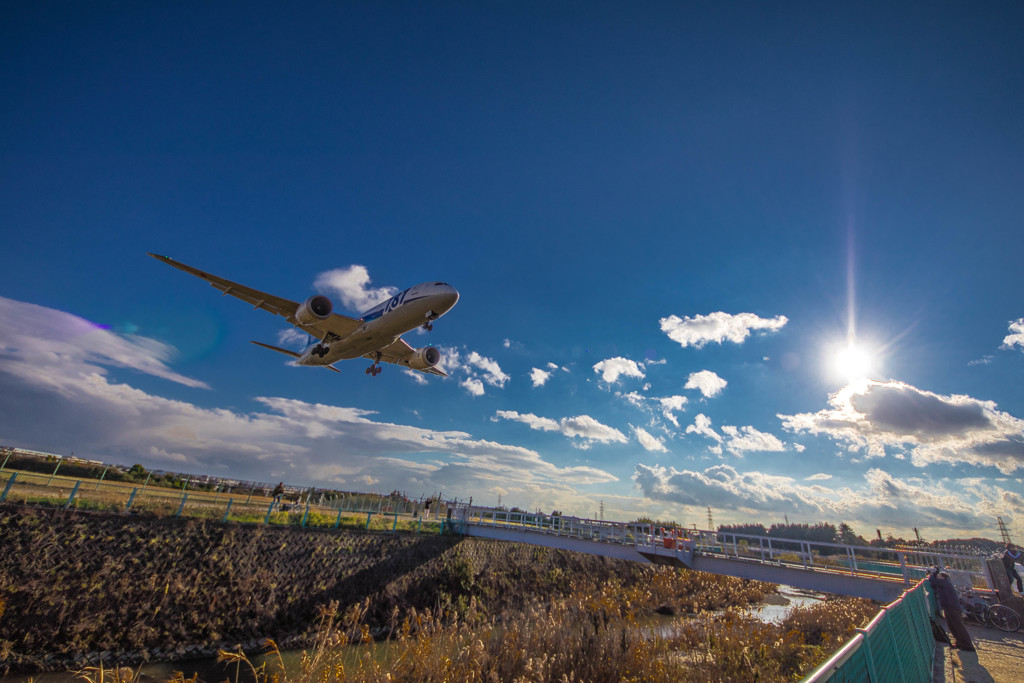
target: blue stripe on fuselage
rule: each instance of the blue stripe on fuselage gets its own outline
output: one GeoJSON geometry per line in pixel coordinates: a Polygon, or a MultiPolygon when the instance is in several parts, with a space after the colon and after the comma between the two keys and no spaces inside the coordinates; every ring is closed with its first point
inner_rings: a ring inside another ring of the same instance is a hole
{"type": "Polygon", "coordinates": [[[405,298],[409,290],[405,290],[388,301],[384,304],[378,305],[363,315],[361,318],[364,322],[369,322],[381,317],[386,313],[393,311],[399,307],[429,296],[429,294],[418,296],[411,298],[405,298]]]}

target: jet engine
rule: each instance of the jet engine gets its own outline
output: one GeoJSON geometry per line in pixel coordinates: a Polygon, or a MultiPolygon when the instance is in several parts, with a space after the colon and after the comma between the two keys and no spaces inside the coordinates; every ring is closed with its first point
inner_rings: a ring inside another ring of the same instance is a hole
{"type": "Polygon", "coordinates": [[[425,370],[432,368],[438,364],[441,358],[440,352],[435,347],[424,347],[415,350],[412,355],[408,357],[407,362],[408,367],[415,370],[425,370]]]}
{"type": "Polygon", "coordinates": [[[298,324],[305,325],[313,325],[328,318],[332,314],[333,308],[331,301],[325,296],[321,295],[313,295],[301,304],[295,313],[295,318],[298,324]]]}

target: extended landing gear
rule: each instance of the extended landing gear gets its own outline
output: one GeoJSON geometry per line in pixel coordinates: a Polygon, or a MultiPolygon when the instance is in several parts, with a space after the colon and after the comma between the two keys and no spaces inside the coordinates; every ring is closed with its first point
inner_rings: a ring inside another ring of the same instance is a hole
{"type": "Polygon", "coordinates": [[[373,364],[365,370],[365,374],[368,374],[372,376],[376,376],[380,374],[383,369],[380,365],[381,357],[378,353],[373,364]]]}
{"type": "Polygon", "coordinates": [[[432,331],[433,327],[432,323],[428,321],[429,322],[425,322],[421,327],[425,330],[428,331],[432,331]]]}
{"type": "Polygon", "coordinates": [[[432,322],[439,317],[437,314],[431,311],[426,314],[426,320],[421,326],[424,330],[429,331],[433,331],[433,326],[432,322]]]}

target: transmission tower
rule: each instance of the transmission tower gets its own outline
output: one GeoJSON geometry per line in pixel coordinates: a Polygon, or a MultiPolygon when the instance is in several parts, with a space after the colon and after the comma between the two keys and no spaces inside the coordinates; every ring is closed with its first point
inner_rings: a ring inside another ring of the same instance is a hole
{"type": "Polygon", "coordinates": [[[707,508],[707,515],[708,531],[714,531],[712,511],[709,505],[707,508]]]}
{"type": "Polygon", "coordinates": [[[1004,544],[1012,543],[1008,530],[1004,522],[1001,517],[997,517],[998,525],[1002,540],[1004,544]]]}
{"type": "Polygon", "coordinates": [[[605,511],[604,502],[602,499],[600,502],[599,515],[599,519],[603,520],[605,515],[605,511]]]}

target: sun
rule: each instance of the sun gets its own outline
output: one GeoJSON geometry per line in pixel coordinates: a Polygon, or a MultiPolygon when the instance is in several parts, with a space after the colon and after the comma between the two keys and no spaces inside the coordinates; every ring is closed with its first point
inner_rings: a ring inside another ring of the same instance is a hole
{"type": "Polygon", "coordinates": [[[874,363],[874,354],[865,348],[851,343],[837,350],[833,360],[833,368],[837,375],[851,383],[866,379],[875,370],[874,363]]]}

